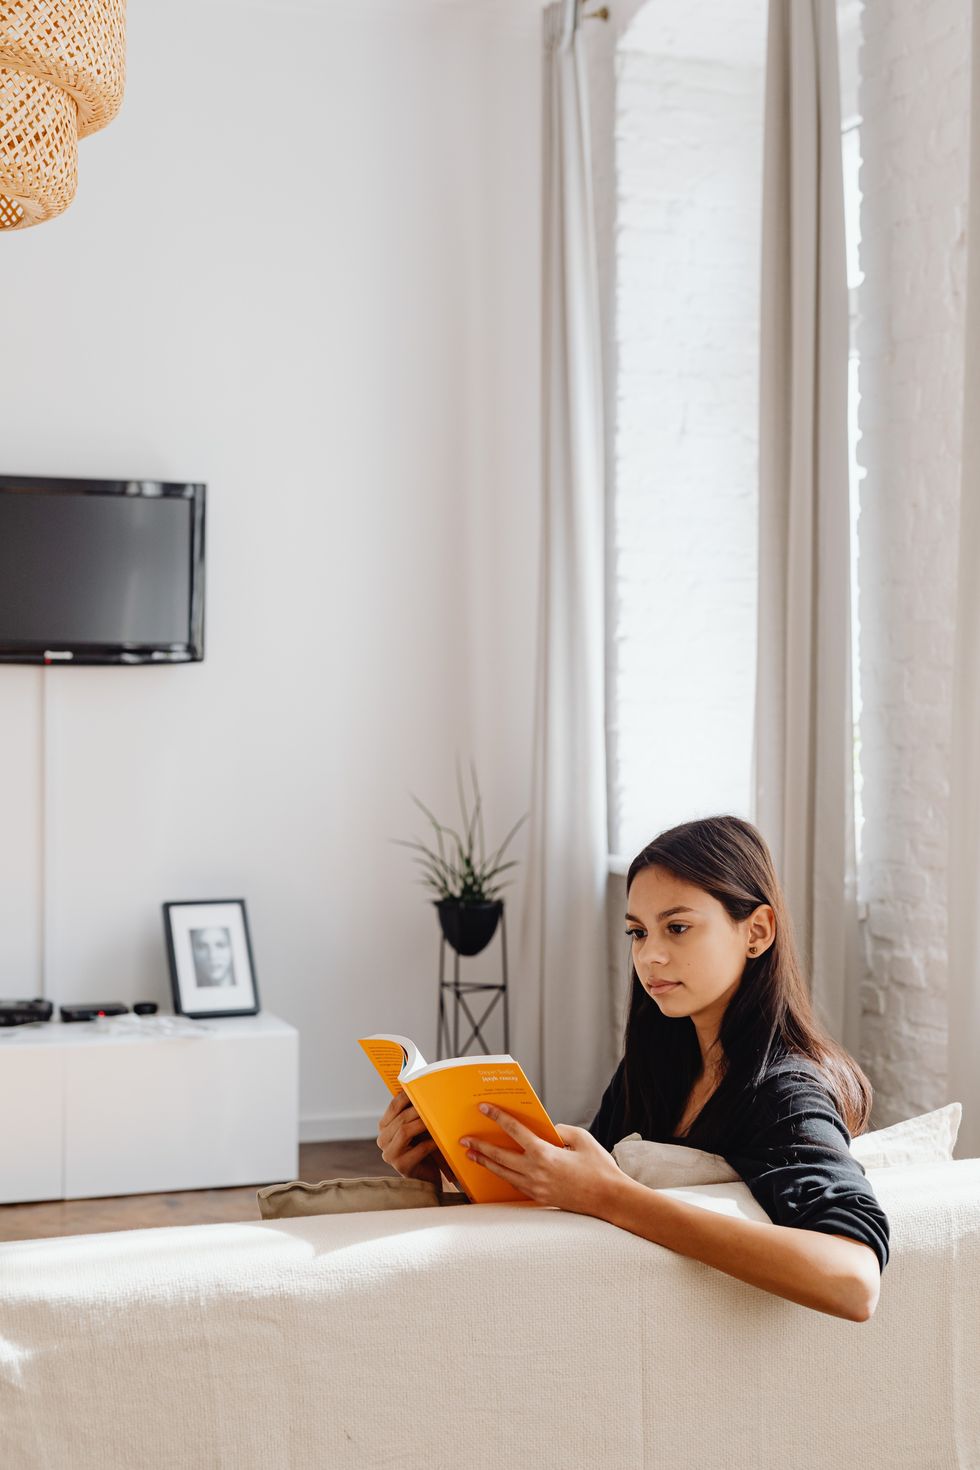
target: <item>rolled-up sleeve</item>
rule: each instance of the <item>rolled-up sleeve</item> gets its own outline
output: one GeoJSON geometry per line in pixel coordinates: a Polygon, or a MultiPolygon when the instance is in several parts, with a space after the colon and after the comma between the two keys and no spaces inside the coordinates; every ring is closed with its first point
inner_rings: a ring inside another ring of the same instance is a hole
{"type": "Polygon", "coordinates": [[[794,1069],[771,1077],[759,1090],[745,1142],[724,1156],[774,1223],[853,1238],[872,1247],[882,1272],[889,1258],[890,1225],[860,1162],[849,1152],[850,1136],[829,1091],[807,1071],[794,1069]]]}

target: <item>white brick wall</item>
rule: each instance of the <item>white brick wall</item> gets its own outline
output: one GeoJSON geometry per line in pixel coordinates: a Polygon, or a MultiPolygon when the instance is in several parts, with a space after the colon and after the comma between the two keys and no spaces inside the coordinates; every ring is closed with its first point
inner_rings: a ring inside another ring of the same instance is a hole
{"type": "Polygon", "coordinates": [[[860,73],[862,228],[858,339],[860,358],[859,463],[864,467],[858,520],[862,707],[861,742],[864,817],[861,890],[870,907],[866,929],[867,978],[862,987],[862,1063],[875,1086],[875,1127],[949,1102],[946,1087],[946,839],[962,393],[968,124],[969,0],[872,0],[863,7],[860,73]]]}
{"type": "Polygon", "coordinates": [[[756,654],[758,335],[763,85],[761,68],[631,50],[627,35],[616,59],[616,347],[614,577],[617,590],[611,663],[615,782],[610,794],[613,849],[630,857],[658,831],[677,822],[723,810],[751,816],[750,773],[756,654]]]}

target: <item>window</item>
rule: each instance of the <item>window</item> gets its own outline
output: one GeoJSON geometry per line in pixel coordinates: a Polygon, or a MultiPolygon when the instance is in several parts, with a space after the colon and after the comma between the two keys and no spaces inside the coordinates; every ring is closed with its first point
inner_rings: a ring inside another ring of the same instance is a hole
{"type": "MultiPolygon", "coordinates": [[[[609,565],[613,580],[607,688],[610,848],[620,867],[659,830],[698,815],[729,811],[754,820],[751,762],[756,677],[759,280],[766,12],[763,0],[658,0],[643,7],[620,42],[617,58],[616,175],[616,419],[609,565]]],[[[861,0],[837,0],[841,83],[842,151],[850,331],[848,405],[855,840],[860,873],[861,809],[859,615],[857,561],[859,502],[857,308],[860,274],[860,122],[857,85],[861,0]]]]}
{"type": "Polygon", "coordinates": [[[617,58],[616,177],[616,419],[609,561],[614,581],[608,686],[610,851],[628,860],[660,830],[681,821],[726,810],[753,819],[751,772],[756,673],[759,288],[766,0],[657,0],[642,9],[620,42],[617,58]]]}

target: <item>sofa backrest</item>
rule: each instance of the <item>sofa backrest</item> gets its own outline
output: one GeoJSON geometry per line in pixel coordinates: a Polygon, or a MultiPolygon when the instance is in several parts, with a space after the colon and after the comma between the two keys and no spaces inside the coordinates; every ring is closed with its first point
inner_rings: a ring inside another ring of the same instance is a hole
{"type": "Polygon", "coordinates": [[[795,1470],[892,1470],[893,1465],[968,1465],[965,1448],[980,1443],[977,1323],[980,1319],[980,1159],[883,1171],[872,1181],[892,1226],[892,1249],[875,1315],[860,1325],[808,1310],[590,1216],[504,1205],[437,1208],[125,1232],[0,1245],[0,1416],[5,1470],[108,1470],[137,1464],[144,1470],[219,1463],[254,1470],[282,1464],[433,1470],[462,1463],[475,1470],[510,1464],[642,1466],[648,1470],[702,1470],[705,1465],[792,1465],[795,1470]]]}

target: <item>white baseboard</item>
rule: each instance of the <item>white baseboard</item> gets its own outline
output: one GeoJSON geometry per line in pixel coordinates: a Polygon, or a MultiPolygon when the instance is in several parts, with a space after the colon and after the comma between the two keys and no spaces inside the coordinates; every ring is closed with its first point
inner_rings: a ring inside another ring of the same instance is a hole
{"type": "Polygon", "coordinates": [[[380,1111],[377,1115],[363,1114],[308,1116],[300,1118],[299,1137],[301,1143],[347,1140],[376,1140],[380,1111]]]}

